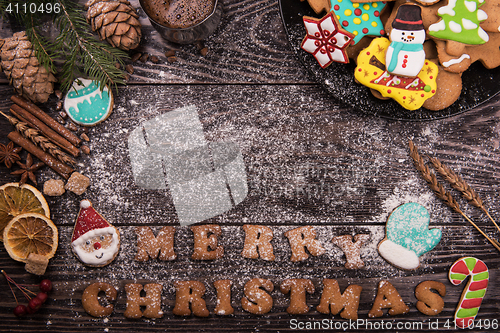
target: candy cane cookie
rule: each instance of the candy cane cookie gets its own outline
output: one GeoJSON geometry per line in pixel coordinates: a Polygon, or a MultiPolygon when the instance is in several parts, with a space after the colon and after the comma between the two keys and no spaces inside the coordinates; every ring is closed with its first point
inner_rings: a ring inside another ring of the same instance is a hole
{"type": "Polygon", "coordinates": [[[455,262],[450,269],[449,274],[449,279],[453,285],[460,285],[468,276],[472,276],[463,292],[458,306],[455,313],[455,325],[460,328],[468,328],[473,324],[475,318],[478,313],[481,303],[485,295],[488,284],[489,274],[488,269],[485,263],[477,258],[469,257],[463,257],[455,262]]]}

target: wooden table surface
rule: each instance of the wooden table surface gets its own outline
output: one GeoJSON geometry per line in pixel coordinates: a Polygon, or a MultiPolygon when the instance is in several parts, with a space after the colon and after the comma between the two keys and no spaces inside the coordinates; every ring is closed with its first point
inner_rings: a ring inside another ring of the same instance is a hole
{"type": "MultiPolygon", "coordinates": [[[[117,332],[129,331],[210,332],[278,332],[293,331],[298,325],[333,320],[332,325],[346,322],[338,316],[320,314],[317,310],[325,278],[336,279],[342,290],[353,284],[363,286],[358,314],[360,319],[375,325],[372,330],[384,331],[388,322],[394,331],[409,331],[412,324],[419,330],[433,330],[437,320],[441,330],[455,331],[442,326],[451,322],[465,284],[454,286],[448,280],[447,274],[452,264],[462,256],[473,256],[484,261],[490,269],[490,283],[476,321],[498,321],[500,304],[499,252],[466,221],[433,195],[414,167],[408,153],[408,140],[412,138],[423,154],[437,157],[458,172],[480,195],[494,218],[500,221],[500,97],[496,97],[474,109],[446,119],[422,122],[393,121],[365,115],[342,104],[324,91],[298,62],[288,43],[279,14],[278,0],[223,0],[224,15],[216,34],[207,39],[208,54],[202,57],[194,45],[180,46],[163,41],[150,25],[143,11],[139,10],[144,36],[138,51],[159,57],[160,63],[133,63],[135,71],[127,84],[116,91],[114,112],[106,121],[89,130],[91,155],[78,158],[77,170],[91,178],[91,185],[81,197],[69,192],[60,197],[47,197],[53,220],[59,230],[59,247],[44,276],[51,279],[55,289],[42,309],[35,314],[19,319],[11,313],[16,304],[4,278],[0,276],[0,331],[117,332]],[[196,105],[207,141],[233,141],[241,149],[247,173],[248,195],[241,204],[223,214],[203,222],[221,225],[222,233],[218,240],[225,250],[224,257],[213,261],[192,261],[193,234],[188,227],[180,227],[169,190],[144,190],[135,185],[129,160],[127,142],[129,133],[144,121],[186,105],[196,105]],[[431,227],[442,229],[442,239],[434,249],[421,257],[421,266],[412,272],[394,268],[378,255],[377,244],[384,238],[386,219],[393,209],[406,202],[419,202],[430,211],[431,227]],[[114,263],[102,268],[85,267],[72,254],[70,240],[80,200],[89,198],[97,210],[120,230],[122,240],[120,253],[114,263]],[[172,261],[151,260],[145,263],[135,262],[136,242],[134,226],[150,226],[155,233],[164,225],[176,226],[175,247],[177,259],[172,261]],[[123,316],[126,305],[125,283],[162,283],[163,318],[130,320],[123,316]],[[174,280],[199,280],[207,287],[205,298],[210,314],[207,318],[175,316],[172,312],[175,301],[174,280]],[[83,290],[95,281],[105,281],[117,287],[118,295],[113,314],[105,319],[92,317],[83,310],[81,300],[83,290]],[[241,256],[245,236],[243,224],[261,224],[272,228],[275,262],[247,259],[241,256]],[[297,263],[290,262],[291,249],[284,233],[300,226],[313,226],[322,245],[326,254],[297,263]],[[274,285],[272,311],[263,315],[250,314],[242,309],[243,285],[253,277],[268,278],[274,285]],[[368,318],[380,281],[384,280],[393,284],[411,311],[403,315],[368,318]],[[445,309],[436,317],[425,316],[416,309],[415,286],[428,279],[446,284],[445,309]],[[289,295],[282,294],[279,287],[282,281],[291,278],[311,279],[316,291],[306,297],[311,310],[305,315],[288,315],[289,295]],[[360,249],[365,268],[352,270],[344,268],[345,256],[331,241],[335,235],[368,233],[371,239],[360,249]],[[214,314],[216,295],[213,282],[222,278],[231,280],[233,315],[223,316],[214,314]],[[177,61],[170,64],[163,53],[175,48],[177,61]]],[[[19,283],[38,283],[42,278],[26,273],[23,263],[12,260],[2,246],[0,250],[0,267],[19,283]]],[[[499,238],[498,232],[479,210],[471,206],[453,191],[465,213],[493,237],[499,238]]],[[[8,112],[13,89],[1,73],[0,111],[8,112]]],[[[0,121],[0,142],[7,144],[7,134],[13,129],[3,117],[0,121]]],[[[0,184],[18,180],[3,164],[0,169],[0,184]]],[[[45,181],[59,176],[47,168],[38,174],[39,190],[45,181]]],[[[55,117],[57,97],[53,96],[42,108],[55,117]]],[[[12,33],[8,24],[0,20],[2,38],[12,33]]],[[[354,331],[368,331],[366,326],[358,326],[354,331]]],[[[139,8],[138,1],[131,1],[134,7],[139,8]]]]}

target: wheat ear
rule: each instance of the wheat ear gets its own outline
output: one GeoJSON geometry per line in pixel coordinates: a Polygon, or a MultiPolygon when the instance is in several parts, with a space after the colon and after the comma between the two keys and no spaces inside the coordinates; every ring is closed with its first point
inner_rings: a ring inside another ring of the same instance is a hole
{"type": "Polygon", "coordinates": [[[34,144],[38,146],[43,150],[59,160],[64,163],[75,165],[76,161],[72,158],[63,152],[54,144],[47,139],[47,138],[40,134],[38,130],[29,127],[26,123],[22,122],[15,118],[7,115],[0,111],[0,114],[7,118],[9,122],[13,125],[20,134],[27,139],[31,140],[34,144]]]}
{"type": "Polygon", "coordinates": [[[432,157],[428,157],[434,167],[443,178],[456,190],[462,193],[465,199],[474,206],[481,209],[488,217],[492,221],[496,228],[500,231],[500,227],[498,225],[488,212],[482,200],[474,189],[468,184],[457,174],[450,168],[442,163],[439,159],[432,157]]]}
{"type": "Polygon", "coordinates": [[[424,162],[422,156],[419,154],[417,148],[411,140],[409,142],[410,154],[416,168],[421,174],[424,179],[439,199],[443,200],[448,206],[461,215],[483,235],[496,249],[500,251],[500,244],[496,241],[492,239],[481,230],[460,208],[458,203],[449,192],[445,190],[441,183],[438,182],[436,177],[434,173],[432,173],[424,162]]]}

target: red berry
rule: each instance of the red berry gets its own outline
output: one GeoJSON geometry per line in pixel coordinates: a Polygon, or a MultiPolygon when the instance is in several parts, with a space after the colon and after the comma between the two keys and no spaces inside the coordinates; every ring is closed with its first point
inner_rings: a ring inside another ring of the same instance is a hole
{"type": "Polygon", "coordinates": [[[37,298],[43,303],[47,300],[48,296],[45,292],[39,292],[36,297],[37,298]]]}
{"type": "Polygon", "coordinates": [[[52,287],[52,284],[50,280],[49,279],[45,279],[41,281],[39,286],[40,290],[44,292],[48,292],[51,291],[52,287]]]}
{"type": "Polygon", "coordinates": [[[42,303],[42,302],[39,298],[35,297],[36,298],[31,299],[28,304],[28,308],[30,308],[35,311],[36,311],[41,307],[42,303]]]}
{"type": "Polygon", "coordinates": [[[32,308],[28,306],[29,307],[26,307],[28,315],[29,314],[33,314],[38,310],[32,309],[32,308]]]}
{"type": "Polygon", "coordinates": [[[19,305],[14,308],[13,313],[18,317],[24,316],[28,311],[27,307],[24,305],[19,305]]]}

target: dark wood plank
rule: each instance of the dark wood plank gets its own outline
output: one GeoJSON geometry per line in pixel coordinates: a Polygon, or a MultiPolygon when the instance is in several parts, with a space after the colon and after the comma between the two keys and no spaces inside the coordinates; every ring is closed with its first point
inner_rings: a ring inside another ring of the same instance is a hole
{"type": "MultiPolygon", "coordinates": [[[[9,289],[3,288],[2,320],[8,325],[24,330],[39,324],[56,330],[83,329],[89,325],[102,329],[169,330],[220,329],[220,324],[243,331],[286,331],[292,318],[317,321],[331,317],[318,314],[312,306],[310,315],[296,317],[285,314],[288,298],[277,290],[284,278],[311,278],[317,291],[307,299],[311,306],[318,305],[323,277],[338,278],[342,288],[354,283],[364,287],[360,308],[360,318],[366,319],[375,297],[377,283],[385,278],[394,284],[411,309],[409,315],[382,318],[394,322],[429,322],[430,318],[417,313],[413,290],[420,281],[432,279],[445,283],[448,288],[445,310],[439,319],[451,319],[462,289],[447,282],[446,272],[454,261],[463,255],[475,255],[490,265],[492,277],[489,292],[480,312],[480,319],[493,319],[500,302],[495,294],[498,269],[498,253],[474,229],[435,198],[412,166],[406,148],[408,138],[413,138],[425,153],[435,154],[461,173],[481,194],[495,217],[500,216],[494,202],[498,201],[498,133],[495,127],[499,116],[496,99],[485,106],[456,117],[432,122],[411,123],[388,121],[359,114],[341,107],[318,87],[307,85],[273,86],[241,86],[236,92],[233,86],[189,86],[131,86],[118,91],[115,111],[106,122],[90,130],[92,155],[79,158],[78,170],[92,178],[92,185],[83,197],[68,193],[62,197],[49,199],[53,219],[61,231],[60,246],[47,274],[59,287],[44,310],[21,324],[9,313],[14,304],[9,289]],[[150,225],[156,230],[166,224],[176,225],[176,215],[168,192],[140,190],[133,184],[126,141],[130,131],[144,121],[188,103],[197,105],[206,138],[212,141],[223,140],[236,142],[242,151],[247,169],[249,194],[242,204],[221,216],[207,221],[223,226],[224,233],[220,241],[227,251],[223,260],[212,262],[197,262],[190,259],[192,237],[188,228],[179,228],[176,244],[179,260],[167,263],[138,264],[133,261],[135,241],[131,226],[150,225]],[[443,230],[443,239],[436,249],[424,257],[422,268],[414,272],[404,272],[391,267],[378,256],[375,246],[383,236],[383,226],[390,211],[398,205],[408,201],[422,202],[431,212],[431,224],[443,230]],[[81,266],[70,252],[69,240],[81,197],[91,199],[99,211],[122,231],[124,242],[119,260],[107,268],[91,269],[81,266]],[[235,283],[232,300],[237,314],[223,320],[212,314],[208,319],[175,317],[171,312],[175,297],[171,282],[176,279],[198,279],[207,285],[207,301],[210,311],[215,307],[215,295],[212,283],[220,277],[228,277],[235,283]],[[164,299],[165,315],[164,319],[131,321],[122,316],[125,305],[124,284],[131,281],[152,282],[157,280],[165,284],[164,299]],[[277,261],[271,264],[243,259],[239,255],[244,237],[240,226],[245,223],[265,224],[274,227],[277,261]],[[82,290],[95,280],[111,281],[120,291],[116,311],[108,321],[93,319],[83,312],[80,302],[82,290]],[[282,232],[304,224],[314,226],[329,254],[297,264],[289,262],[289,246],[282,232]],[[275,285],[273,311],[263,316],[253,316],[242,311],[240,301],[244,284],[250,277],[268,277],[275,285]],[[344,256],[329,243],[332,236],[343,233],[354,234],[363,230],[375,235],[364,257],[368,269],[351,272],[343,267],[344,256]],[[318,191],[321,185],[336,188],[330,192],[318,191]]],[[[2,252],[1,265],[16,278],[30,282],[40,280],[23,272],[23,265],[12,261],[2,252]]],[[[460,200],[466,211],[482,226],[490,225],[484,216],[460,200]]],[[[10,88],[3,86],[1,110],[8,111],[10,88]]],[[[39,177],[40,183],[56,176],[51,170],[44,170],[39,177]]],[[[1,183],[14,180],[2,166],[1,183]]],[[[6,134],[12,128],[2,119],[0,132],[6,134]]],[[[54,115],[55,100],[43,107],[54,115]]],[[[491,226],[487,232],[498,235],[491,226]]]]}
{"type": "MultiPolygon", "coordinates": [[[[201,56],[195,45],[179,45],[163,40],[158,33],[152,27],[145,13],[140,7],[138,0],[131,0],[131,4],[139,11],[143,35],[140,46],[129,54],[133,55],[138,52],[154,55],[160,58],[160,62],[156,65],[149,61],[145,64],[139,61],[133,63],[135,70],[129,83],[184,84],[228,83],[239,84],[274,83],[312,83],[304,69],[296,70],[301,67],[288,44],[279,13],[278,0],[262,0],[254,2],[239,0],[223,0],[223,16],[217,31],[205,41],[205,45],[210,51],[205,57],[201,56]],[[168,62],[164,53],[168,50],[176,50],[177,61],[173,63],[168,62]]],[[[11,26],[1,22],[0,38],[5,38],[12,34],[11,26]]],[[[7,83],[3,73],[0,77],[0,83],[7,83]]],[[[79,0],[83,5],[86,0],[79,0]]]]}

